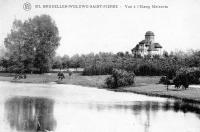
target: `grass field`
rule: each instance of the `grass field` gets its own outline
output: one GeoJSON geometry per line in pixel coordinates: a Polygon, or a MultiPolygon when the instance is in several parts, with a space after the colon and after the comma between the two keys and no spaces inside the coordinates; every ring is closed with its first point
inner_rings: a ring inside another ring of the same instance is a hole
{"type": "Polygon", "coordinates": [[[65,75],[65,79],[64,79],[61,81],[58,80],[57,73],[53,73],[39,74],[27,74],[27,78],[26,79],[14,80],[14,75],[7,73],[0,73],[0,81],[8,81],[22,83],[50,83],[52,82],[66,84],[70,84],[86,86],[95,87],[103,87],[104,81],[107,76],[106,75],[100,76],[82,76],[78,73],[76,73],[71,76],[69,76],[66,72],[65,75]]]}
{"type": "MultiPolygon", "coordinates": [[[[65,84],[70,84],[87,86],[98,87],[103,87],[104,85],[104,81],[109,75],[90,76],[82,76],[78,73],[73,74],[71,77],[66,73],[65,74],[65,79],[61,80],[63,81],[58,81],[56,73],[38,74],[27,74],[27,78],[26,79],[14,80],[14,74],[6,73],[0,73],[0,81],[8,81],[26,83],[48,83],[53,82],[65,84]]],[[[140,76],[136,77],[135,81],[137,85],[141,85],[154,84],[158,82],[159,81],[159,77],[143,77],[140,76]]]]}
{"type": "MultiPolygon", "coordinates": [[[[136,85],[134,86],[126,87],[122,87],[116,90],[117,91],[122,91],[131,92],[148,95],[153,96],[158,96],[174,98],[192,101],[199,102],[200,102],[200,88],[189,88],[186,90],[180,89],[178,90],[173,87],[175,86],[170,86],[168,92],[165,86],[161,84],[157,84],[160,78],[159,76],[144,76],[146,77],[141,76],[137,76],[135,79],[136,85]]],[[[85,86],[103,88],[104,86],[104,81],[108,75],[94,76],[82,76],[78,73],[73,74],[70,78],[67,73],[65,73],[65,77],[62,81],[58,81],[56,73],[40,74],[28,74],[26,79],[14,80],[12,74],[6,73],[0,73],[0,81],[8,81],[22,83],[50,83],[52,82],[66,84],[80,85],[85,86]]]]}

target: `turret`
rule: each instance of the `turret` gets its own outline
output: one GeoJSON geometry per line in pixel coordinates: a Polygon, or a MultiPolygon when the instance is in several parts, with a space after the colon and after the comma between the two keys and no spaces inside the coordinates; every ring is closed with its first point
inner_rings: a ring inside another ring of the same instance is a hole
{"type": "Polygon", "coordinates": [[[151,31],[147,31],[145,35],[145,38],[146,42],[154,42],[154,36],[155,36],[153,32],[151,31]]]}

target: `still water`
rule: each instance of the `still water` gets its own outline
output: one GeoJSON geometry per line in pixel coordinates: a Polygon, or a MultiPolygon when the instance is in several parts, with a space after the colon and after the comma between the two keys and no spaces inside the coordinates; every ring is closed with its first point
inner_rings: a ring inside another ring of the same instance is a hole
{"type": "Polygon", "coordinates": [[[192,105],[176,100],[168,99],[164,98],[152,97],[130,93],[116,92],[110,91],[103,89],[91,88],[71,85],[53,84],[18,84],[6,82],[0,82],[0,132],[43,132],[47,131],[60,132],[135,132],[200,132],[200,112],[198,108],[192,105]]]}

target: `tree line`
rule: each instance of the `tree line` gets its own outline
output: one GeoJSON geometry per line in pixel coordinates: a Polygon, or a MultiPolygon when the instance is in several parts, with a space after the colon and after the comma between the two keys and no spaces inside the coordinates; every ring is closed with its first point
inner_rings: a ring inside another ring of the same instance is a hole
{"type": "Polygon", "coordinates": [[[96,54],[92,53],[84,55],[79,55],[77,54],[71,57],[64,55],[63,57],[59,56],[55,57],[54,60],[53,64],[53,68],[84,68],[83,75],[102,75],[111,74],[114,68],[118,69],[122,69],[128,71],[134,72],[136,75],[140,75],[145,76],[145,75],[152,76],[158,76],[163,75],[167,76],[171,78],[176,75],[176,71],[181,68],[183,68],[200,67],[200,52],[199,50],[193,51],[195,50],[193,50],[186,52],[180,51],[168,53],[165,50],[161,56],[157,55],[153,56],[138,57],[135,57],[131,54],[127,52],[123,53],[124,52],[119,52],[115,54],[111,53],[99,52],[101,53],[96,54]]]}

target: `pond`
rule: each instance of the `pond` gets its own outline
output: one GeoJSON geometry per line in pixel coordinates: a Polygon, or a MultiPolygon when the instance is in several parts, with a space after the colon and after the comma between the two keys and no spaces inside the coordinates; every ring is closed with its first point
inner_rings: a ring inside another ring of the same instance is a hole
{"type": "Polygon", "coordinates": [[[200,132],[200,112],[197,104],[191,104],[178,100],[156,97],[151,97],[137,94],[121,92],[115,92],[96,88],[59,84],[26,84],[18,83],[0,82],[0,130],[3,132],[43,132],[47,131],[60,132],[135,132],[191,132],[200,132]]]}

